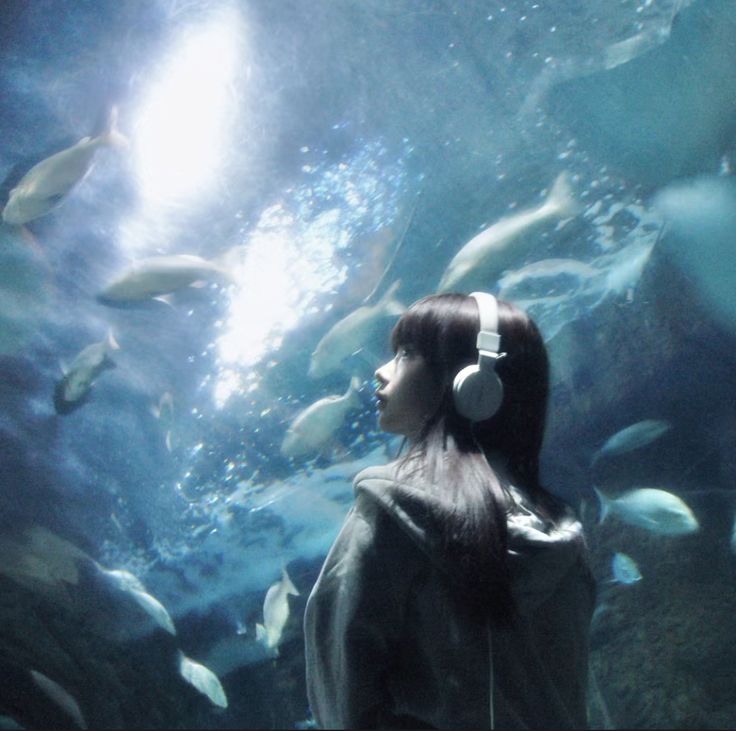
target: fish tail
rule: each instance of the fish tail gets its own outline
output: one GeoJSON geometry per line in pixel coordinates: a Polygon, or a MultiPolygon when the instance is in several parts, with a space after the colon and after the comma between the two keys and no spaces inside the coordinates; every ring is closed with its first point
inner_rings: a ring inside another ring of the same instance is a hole
{"type": "Polygon", "coordinates": [[[581,207],[575,199],[567,172],[565,170],[557,176],[554,182],[545,202],[545,205],[554,211],[559,218],[566,218],[575,216],[580,212],[581,207]]]}
{"type": "Polygon", "coordinates": [[[379,306],[385,311],[386,315],[393,316],[402,315],[406,308],[402,303],[395,299],[395,295],[401,284],[401,280],[399,279],[390,285],[379,301],[379,306]]]}
{"type": "Polygon", "coordinates": [[[605,518],[608,514],[610,510],[610,499],[594,486],[593,489],[597,496],[599,500],[600,504],[600,514],[598,522],[599,525],[602,524],[605,518]]]}
{"type": "Polygon", "coordinates": [[[243,245],[235,245],[210,261],[214,264],[225,279],[232,284],[240,284],[237,275],[242,266],[244,249],[243,245]]]}
{"type": "Polygon", "coordinates": [[[287,572],[286,568],[282,568],[282,582],[287,593],[293,595],[298,596],[301,594],[298,590],[294,585],[287,572]]]}
{"type": "Polygon", "coordinates": [[[256,622],[256,641],[260,642],[267,645],[268,638],[267,631],[264,625],[256,622]]]}
{"type": "Polygon", "coordinates": [[[117,107],[113,106],[110,112],[108,129],[96,138],[99,144],[116,148],[126,148],[130,145],[128,138],[117,129],[118,111],[117,107]]]}

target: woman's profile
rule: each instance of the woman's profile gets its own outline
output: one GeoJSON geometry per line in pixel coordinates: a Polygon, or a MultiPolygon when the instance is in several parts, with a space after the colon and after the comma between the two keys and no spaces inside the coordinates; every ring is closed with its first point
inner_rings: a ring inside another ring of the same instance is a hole
{"type": "Polygon", "coordinates": [[[549,387],[547,350],[535,324],[523,311],[486,293],[432,295],[415,302],[401,317],[390,336],[395,357],[376,371],[380,428],[406,437],[403,453],[391,464],[365,469],[355,477],[355,503],[327,557],[307,603],[305,626],[308,697],[318,726],[332,728],[585,728],[589,628],[594,602],[594,588],[581,527],[572,510],[540,485],[539,455],[543,440],[549,387]]]}

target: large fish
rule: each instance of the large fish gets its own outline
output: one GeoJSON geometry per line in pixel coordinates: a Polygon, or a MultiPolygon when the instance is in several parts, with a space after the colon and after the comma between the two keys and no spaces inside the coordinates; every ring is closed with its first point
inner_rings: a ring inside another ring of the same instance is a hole
{"type": "Polygon", "coordinates": [[[601,508],[599,522],[602,523],[609,514],[615,515],[628,524],[640,527],[657,534],[670,535],[678,535],[691,533],[699,530],[699,523],[690,509],[682,499],[667,491],[656,488],[643,487],[630,490],[614,498],[607,496],[597,488],[594,489],[599,499],[601,508]]]}
{"type": "Polygon", "coordinates": [[[438,287],[439,292],[457,291],[470,280],[487,288],[492,286],[504,271],[514,264],[521,262],[534,240],[528,235],[534,228],[555,219],[562,219],[577,215],[579,207],[573,196],[566,173],[562,172],[555,180],[545,200],[539,205],[502,218],[468,241],[452,259],[443,274],[438,287]]]}
{"type": "Polygon", "coordinates": [[[201,693],[208,697],[213,704],[221,708],[227,708],[228,704],[227,698],[223,687],[218,677],[208,668],[204,665],[193,660],[179,650],[179,670],[181,677],[195,688],[201,693]]]}
{"type": "Polygon", "coordinates": [[[334,325],[322,338],[312,354],[308,374],[312,378],[320,378],[340,369],[344,360],[360,349],[372,338],[381,322],[385,317],[401,315],[406,308],[394,298],[400,284],[399,279],[392,284],[375,304],[360,306],[334,325]]]}
{"type": "Polygon", "coordinates": [[[731,0],[696,0],[676,14],[668,39],[664,43],[612,68],[556,84],[549,92],[546,105],[553,118],[565,125],[581,147],[620,174],[652,188],[665,184],[675,178],[716,169],[723,154],[733,148],[736,110],[736,3],[731,0]]]}
{"type": "Polygon", "coordinates": [[[9,224],[20,225],[44,215],[59,205],[75,186],[84,178],[91,168],[98,148],[107,146],[118,147],[128,146],[127,139],[115,128],[117,114],[113,111],[109,129],[96,137],[85,137],[74,145],[50,156],[32,167],[9,193],[9,197],[2,213],[3,220],[9,224]]]}
{"type": "Polygon", "coordinates": [[[95,564],[100,573],[119,590],[129,595],[154,621],[158,625],[170,634],[175,635],[176,631],[174,624],[166,608],[154,597],[148,593],[140,580],[134,575],[126,570],[118,569],[106,569],[99,564],[95,564]]]}
{"type": "Polygon", "coordinates": [[[355,375],[351,380],[348,390],[342,395],[330,395],[317,401],[299,413],[288,429],[282,443],[280,451],[283,456],[290,458],[317,453],[330,444],[349,410],[360,405],[358,392],[362,381],[355,375]]]}
{"type": "Polygon", "coordinates": [[[84,348],[74,359],[61,380],[57,382],[54,391],[54,404],[56,412],[61,415],[69,414],[84,404],[93,385],[98,376],[106,369],[114,368],[115,364],[111,357],[111,353],[120,347],[110,332],[105,340],[92,344],[84,348]]]}
{"type": "Polygon", "coordinates": [[[293,584],[286,570],[282,568],[282,576],[281,580],[271,585],[266,594],[263,607],[264,622],[256,624],[256,639],[274,654],[278,654],[278,646],[281,641],[283,631],[289,616],[288,594],[298,596],[299,592],[293,584]]]}
{"type": "Polygon", "coordinates": [[[227,265],[226,258],[211,260],[199,256],[184,254],[151,257],[139,260],[126,269],[97,295],[97,300],[103,304],[114,306],[145,302],[157,299],[198,282],[209,281],[234,281],[233,272],[227,265]]]}
{"type": "Polygon", "coordinates": [[[696,288],[699,299],[717,322],[732,333],[736,332],[736,257],[733,252],[736,239],[736,182],[733,177],[719,176],[700,176],[696,178],[676,182],[660,190],[653,199],[653,207],[665,218],[666,227],[660,246],[668,257],[696,288]]]}
{"type": "Polygon", "coordinates": [[[591,461],[592,466],[602,458],[622,454],[644,446],[656,440],[670,430],[671,425],[668,421],[647,419],[635,423],[617,432],[607,439],[600,449],[595,452],[591,461]]]}

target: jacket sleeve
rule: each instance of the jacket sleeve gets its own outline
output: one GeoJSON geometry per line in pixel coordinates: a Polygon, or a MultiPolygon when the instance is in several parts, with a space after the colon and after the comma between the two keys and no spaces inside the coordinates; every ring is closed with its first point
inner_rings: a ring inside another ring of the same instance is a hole
{"type": "Polygon", "coordinates": [[[390,714],[390,702],[385,681],[397,635],[401,627],[401,606],[387,556],[392,542],[390,521],[379,507],[363,495],[359,495],[326,559],[321,572],[308,600],[305,615],[305,641],[307,692],[311,708],[318,725],[323,728],[371,728],[381,724],[390,714]]]}

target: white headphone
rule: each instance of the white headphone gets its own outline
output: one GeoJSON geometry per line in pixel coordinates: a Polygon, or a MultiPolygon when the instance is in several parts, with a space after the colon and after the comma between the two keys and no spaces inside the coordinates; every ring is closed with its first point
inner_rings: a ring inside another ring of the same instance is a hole
{"type": "Polygon", "coordinates": [[[453,397],[456,410],[463,416],[474,422],[490,419],[499,410],[503,397],[503,386],[495,370],[496,361],[507,354],[499,353],[500,337],[498,330],[498,302],[492,294],[481,292],[475,292],[470,294],[477,302],[480,316],[480,329],[477,337],[476,346],[478,350],[478,363],[464,368],[456,375],[453,384],[453,397]]]}

